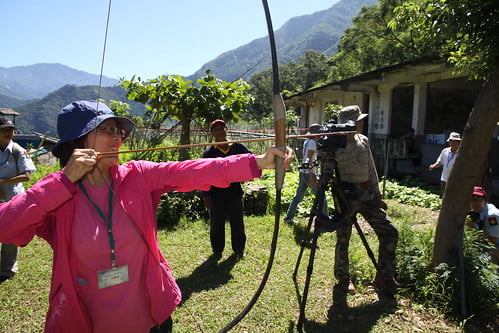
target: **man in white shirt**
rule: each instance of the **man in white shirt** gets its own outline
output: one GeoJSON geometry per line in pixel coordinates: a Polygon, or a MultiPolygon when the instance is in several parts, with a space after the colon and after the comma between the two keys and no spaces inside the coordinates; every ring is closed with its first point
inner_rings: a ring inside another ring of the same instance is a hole
{"type": "Polygon", "coordinates": [[[441,175],[441,191],[443,195],[448,178],[451,170],[454,164],[456,158],[457,152],[461,142],[461,135],[456,132],[451,132],[447,140],[449,147],[443,149],[440,154],[435,163],[431,164],[429,167],[430,171],[434,169],[442,166],[443,167],[441,175]]]}
{"type": "MultiPolygon", "coordinates": [[[[12,140],[16,128],[13,122],[0,116],[0,202],[6,202],[16,195],[25,191],[24,187],[22,183],[29,180],[31,175],[36,169],[31,159],[25,150],[12,140]]],[[[13,244],[7,244],[5,243],[1,245],[0,258],[0,282],[10,278],[15,275],[18,269],[17,264],[18,247],[13,244]]]]}
{"type": "MultiPolygon", "coordinates": [[[[289,224],[295,224],[296,222],[294,219],[298,205],[303,199],[306,193],[308,187],[311,189],[313,194],[316,195],[318,189],[319,181],[315,172],[315,168],[306,168],[300,168],[299,173],[299,183],[295,195],[290,204],[284,221],[289,224]]],[[[318,137],[307,138],[303,145],[302,152],[302,165],[309,165],[317,158],[317,147],[316,142],[318,137]]],[[[309,126],[308,134],[318,134],[322,125],[317,124],[313,124],[309,126]]],[[[323,216],[328,216],[328,209],[326,196],[324,196],[324,200],[322,212],[323,216]]]]}

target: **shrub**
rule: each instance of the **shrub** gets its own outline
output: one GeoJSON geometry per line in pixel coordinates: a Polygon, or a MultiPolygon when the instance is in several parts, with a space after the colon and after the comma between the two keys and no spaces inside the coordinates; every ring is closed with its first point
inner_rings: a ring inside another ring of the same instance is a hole
{"type": "MultiPolygon", "coordinates": [[[[432,229],[422,230],[412,230],[407,226],[401,225],[399,232],[399,244],[397,250],[397,268],[400,280],[407,287],[406,292],[410,293],[424,305],[436,308],[449,315],[459,317],[461,306],[461,281],[458,267],[442,264],[431,270],[431,258],[433,243],[433,233],[432,229]]],[[[464,269],[467,312],[483,321],[493,322],[498,313],[499,295],[499,276],[497,272],[498,266],[493,264],[489,253],[491,246],[484,241],[482,233],[469,228],[464,234],[464,269]]]]}
{"type": "Polygon", "coordinates": [[[466,292],[468,308],[468,312],[492,320],[496,319],[499,312],[499,270],[498,266],[491,263],[490,251],[494,249],[494,246],[484,240],[482,232],[474,229],[468,229],[464,235],[465,278],[466,286],[466,292]]]}
{"type": "MultiPolygon", "coordinates": [[[[176,226],[182,218],[192,221],[200,219],[208,219],[209,215],[205,207],[199,191],[193,191],[189,192],[169,192],[162,195],[158,208],[156,216],[158,221],[158,228],[170,228],[176,226]]],[[[266,211],[266,206],[268,202],[268,193],[264,188],[255,186],[243,186],[243,195],[245,215],[264,215],[266,211]]]]}
{"type": "Polygon", "coordinates": [[[171,191],[162,195],[156,215],[158,224],[158,228],[170,228],[176,226],[183,217],[190,220],[204,219],[208,218],[207,211],[204,206],[203,200],[201,199],[198,191],[184,192],[175,192],[171,191]]]}
{"type": "MultiPolygon", "coordinates": [[[[410,177],[405,177],[402,181],[391,180],[387,180],[385,190],[385,195],[386,199],[392,199],[405,204],[437,210],[441,208],[441,198],[436,192],[435,187],[427,184],[424,184],[410,177]]],[[[285,179],[285,183],[282,190],[282,212],[286,211],[296,191],[298,183],[298,172],[295,170],[286,173],[285,179]]],[[[262,178],[254,181],[266,185],[269,190],[269,203],[268,212],[273,214],[275,206],[274,173],[268,171],[263,174],[262,178]]],[[[298,205],[297,216],[308,216],[310,212],[313,202],[313,196],[309,191],[302,202],[298,205]]],[[[326,195],[330,207],[333,207],[333,201],[330,195],[330,191],[327,191],[326,195]]]]}
{"type": "Polygon", "coordinates": [[[413,287],[415,290],[419,290],[423,287],[425,278],[430,268],[433,246],[433,240],[434,234],[433,229],[417,230],[413,230],[411,226],[407,224],[402,224],[398,226],[399,232],[399,239],[397,249],[397,270],[399,272],[399,278],[405,285],[413,287]]]}
{"type": "MultiPolygon", "coordinates": [[[[401,184],[394,180],[386,180],[385,195],[385,199],[394,199],[401,203],[437,210],[441,208],[441,199],[439,195],[432,192],[432,190],[425,190],[421,185],[417,185],[417,187],[409,187],[401,184]]],[[[410,180],[410,178],[406,178],[405,183],[414,186],[419,183],[410,180]]]]}
{"type": "Polygon", "coordinates": [[[36,164],[35,166],[37,170],[37,171],[32,174],[29,181],[24,183],[23,184],[25,188],[26,189],[30,188],[32,185],[47,175],[47,174],[56,172],[60,169],[58,164],[56,165],[48,165],[36,164]]]}
{"type": "MultiPolygon", "coordinates": [[[[285,173],[285,181],[281,193],[281,213],[285,213],[296,192],[296,187],[297,189],[299,175],[297,171],[291,171],[285,173]]],[[[261,178],[254,180],[257,184],[260,184],[266,186],[269,196],[267,211],[270,214],[274,214],[276,203],[275,178],[273,171],[264,170],[261,178]]],[[[309,190],[309,195],[305,196],[303,201],[298,205],[297,216],[309,216],[313,201],[313,196],[309,190]]]]}

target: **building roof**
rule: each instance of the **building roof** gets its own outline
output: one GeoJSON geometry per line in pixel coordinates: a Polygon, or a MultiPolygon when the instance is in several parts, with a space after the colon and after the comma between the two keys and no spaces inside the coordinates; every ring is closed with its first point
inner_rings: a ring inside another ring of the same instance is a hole
{"type": "Polygon", "coordinates": [[[18,116],[20,115],[19,113],[14,111],[14,110],[8,108],[4,108],[0,107],[0,115],[18,116]]]}
{"type": "Polygon", "coordinates": [[[295,98],[300,97],[309,93],[319,91],[326,89],[341,90],[356,90],[360,91],[364,90],[360,85],[364,87],[377,85],[381,82],[395,82],[399,84],[412,81],[415,77],[423,75],[435,75],[446,70],[449,66],[445,59],[439,57],[430,56],[423,57],[393,65],[385,67],[345,79],[337,81],[318,87],[284,98],[284,100],[291,100],[295,98]]]}

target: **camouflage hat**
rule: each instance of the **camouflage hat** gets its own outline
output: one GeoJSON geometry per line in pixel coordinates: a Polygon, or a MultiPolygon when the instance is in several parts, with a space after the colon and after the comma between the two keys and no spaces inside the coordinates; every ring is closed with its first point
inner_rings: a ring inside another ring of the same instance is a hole
{"type": "Polygon", "coordinates": [[[343,108],[339,111],[337,124],[344,124],[348,122],[354,122],[359,121],[364,118],[369,114],[362,113],[359,106],[355,105],[350,105],[352,106],[347,106],[343,108]]]}

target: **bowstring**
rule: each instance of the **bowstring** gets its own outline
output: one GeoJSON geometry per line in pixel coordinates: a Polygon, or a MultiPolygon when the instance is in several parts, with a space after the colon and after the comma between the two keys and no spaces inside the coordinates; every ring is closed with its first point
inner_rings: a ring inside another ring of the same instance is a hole
{"type": "MultiPolygon", "coordinates": [[[[97,126],[97,119],[98,113],[101,94],[102,83],[104,66],[106,50],[107,46],[107,41],[109,28],[112,0],[109,0],[108,5],[106,24],[103,47],[102,49],[101,62],[99,78],[98,88],[96,100],[96,115],[94,124],[94,128],[98,127],[97,126]]],[[[96,144],[96,137],[95,140],[94,144],[96,144]]]]}
{"type": "MultiPolygon", "coordinates": [[[[101,62],[98,87],[96,102],[96,114],[94,122],[94,129],[97,129],[97,119],[100,101],[102,84],[103,74],[105,59],[107,44],[108,34],[109,30],[110,18],[112,4],[112,0],[109,0],[108,5],[107,15],[106,22],[103,47],[102,49],[101,62]]],[[[106,184],[110,187],[114,195],[119,198],[113,188],[110,186],[109,179],[113,178],[106,179],[103,174],[97,163],[95,164],[97,169],[104,179],[106,184]]],[[[94,136],[94,148],[97,143],[97,136],[94,136]]],[[[97,156],[98,158],[98,153],[97,156]]]]}
{"type": "Polygon", "coordinates": [[[107,44],[107,40],[109,28],[110,16],[111,10],[112,0],[109,0],[108,7],[106,24],[102,54],[101,59],[101,66],[100,70],[99,81],[97,97],[97,103],[99,103],[101,92],[102,83],[103,73],[105,58],[107,44]]]}
{"type": "MultiPolygon", "coordinates": [[[[112,0],[109,0],[108,5],[106,24],[103,47],[102,51],[101,60],[98,89],[96,101],[96,114],[94,120],[94,129],[97,129],[97,119],[99,107],[101,93],[103,74],[105,59],[107,44],[108,34],[109,30],[110,18],[112,4],[112,0]]],[[[135,227],[135,225],[127,212],[121,204],[121,199],[116,191],[113,186],[111,186],[112,179],[112,175],[107,179],[99,167],[97,162],[95,167],[104,180],[105,183],[109,188],[113,194],[118,200],[119,206],[125,213],[125,214],[135,227]]],[[[94,137],[94,148],[97,143],[97,134],[94,137]]],[[[98,155],[96,152],[97,157],[98,159],[98,155]]]]}
{"type": "MultiPolygon", "coordinates": [[[[94,128],[97,129],[97,118],[100,100],[102,84],[103,73],[107,43],[110,19],[112,0],[109,0],[105,32],[100,71],[99,80],[98,90],[96,102],[96,115],[94,124],[95,124],[94,128]]],[[[109,188],[118,201],[120,209],[125,213],[125,215],[129,221],[146,245],[146,247],[153,257],[157,256],[148,245],[142,232],[138,229],[137,225],[133,220],[121,203],[122,201],[115,188],[111,186],[112,178],[112,174],[107,180],[102,171],[96,163],[96,168],[99,173],[102,177],[109,188]]],[[[96,146],[97,136],[94,136],[94,142],[96,146]]]]}

